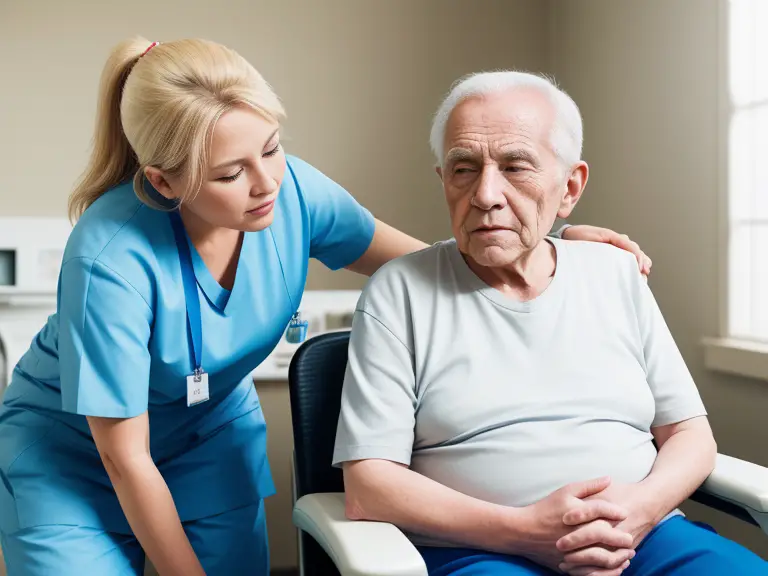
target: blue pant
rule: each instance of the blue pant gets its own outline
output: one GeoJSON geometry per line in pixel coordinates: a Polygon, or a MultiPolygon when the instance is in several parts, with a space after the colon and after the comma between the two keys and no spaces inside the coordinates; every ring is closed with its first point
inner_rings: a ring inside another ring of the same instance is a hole
{"type": "MultiPolygon", "coordinates": [[[[768,575],[768,563],[747,549],[681,516],[675,516],[653,529],[636,550],[636,555],[622,576],[727,576],[744,575],[755,576],[768,575]]],[[[555,576],[555,572],[518,557],[464,549],[421,547],[420,551],[426,562],[430,576],[504,575],[509,576],[555,576]]]]}
{"type": "MultiPolygon", "coordinates": [[[[145,556],[135,536],[110,533],[92,528],[62,525],[47,525],[19,530],[10,534],[0,534],[8,576],[83,576],[87,575],[140,576],[144,573],[145,556]]],[[[269,572],[269,558],[263,501],[258,504],[241,508],[210,517],[184,523],[184,529],[205,571],[208,576],[267,576],[269,572]]]]}

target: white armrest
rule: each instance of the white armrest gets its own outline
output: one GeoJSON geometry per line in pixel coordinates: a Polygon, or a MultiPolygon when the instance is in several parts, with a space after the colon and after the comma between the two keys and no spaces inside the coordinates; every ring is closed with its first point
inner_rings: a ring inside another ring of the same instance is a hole
{"type": "Polygon", "coordinates": [[[718,454],[715,469],[703,484],[701,490],[739,505],[751,512],[762,514],[768,513],[768,468],[722,454],[718,454]]]}
{"type": "Polygon", "coordinates": [[[427,576],[427,570],[422,557],[407,537],[396,527],[388,523],[348,520],[345,515],[344,493],[318,493],[303,496],[296,502],[293,512],[293,522],[296,527],[312,536],[322,547],[330,557],[342,576],[427,576]]]}

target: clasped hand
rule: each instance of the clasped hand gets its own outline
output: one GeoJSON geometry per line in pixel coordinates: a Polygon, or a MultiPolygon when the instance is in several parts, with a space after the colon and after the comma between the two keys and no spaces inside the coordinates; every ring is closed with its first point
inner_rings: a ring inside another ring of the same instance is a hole
{"type": "Polygon", "coordinates": [[[540,501],[524,509],[528,519],[528,540],[521,554],[538,563],[573,576],[618,576],[629,566],[629,562],[635,555],[634,549],[651,528],[651,522],[636,503],[635,485],[622,485],[612,486],[609,477],[567,485],[540,501]]]}

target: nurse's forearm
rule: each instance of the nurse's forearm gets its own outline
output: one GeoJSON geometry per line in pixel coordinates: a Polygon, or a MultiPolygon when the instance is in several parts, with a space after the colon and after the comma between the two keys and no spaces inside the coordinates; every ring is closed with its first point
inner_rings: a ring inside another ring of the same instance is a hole
{"type": "Polygon", "coordinates": [[[146,460],[123,465],[113,481],[117,495],[130,526],[160,576],[206,575],[183,529],[170,492],[162,476],[149,456],[146,460]]]}
{"type": "Polygon", "coordinates": [[[95,443],[129,524],[160,576],[205,576],[204,571],[184,531],[168,487],[151,457],[149,445],[149,415],[145,412],[133,418],[114,418],[92,417],[87,418],[95,443]]]}

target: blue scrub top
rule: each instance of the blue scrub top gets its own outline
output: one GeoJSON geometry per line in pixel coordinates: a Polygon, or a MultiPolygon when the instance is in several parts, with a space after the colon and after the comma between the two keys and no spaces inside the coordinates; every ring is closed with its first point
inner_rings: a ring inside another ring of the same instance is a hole
{"type": "Polygon", "coordinates": [[[374,218],[337,184],[304,161],[288,155],[286,172],[276,204],[274,222],[267,230],[245,234],[233,289],[225,290],[212,277],[189,239],[200,299],[204,347],[204,367],[209,376],[210,400],[188,408],[186,379],[193,367],[179,259],[169,215],[141,204],[128,182],[106,193],[87,210],[73,230],[66,247],[59,282],[57,314],[52,315],[16,368],[0,409],[0,527],[4,532],[44,524],[71,524],[130,534],[130,530],[92,440],[85,416],[128,418],[149,411],[151,454],[170,489],[182,521],[206,517],[257,501],[275,492],[266,456],[265,424],[250,373],[275,348],[302,297],[310,256],[335,270],[357,261],[369,246],[374,233],[374,218]]]}

